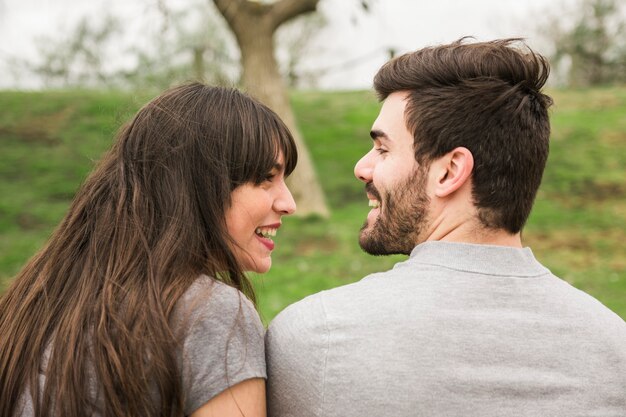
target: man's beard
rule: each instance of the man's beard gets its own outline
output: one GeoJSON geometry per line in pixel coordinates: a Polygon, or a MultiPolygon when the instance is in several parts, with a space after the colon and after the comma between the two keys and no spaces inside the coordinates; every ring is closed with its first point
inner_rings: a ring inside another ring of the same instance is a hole
{"type": "Polygon", "coordinates": [[[394,191],[388,190],[383,202],[378,191],[371,182],[366,185],[366,191],[377,198],[381,203],[380,214],[373,224],[368,229],[368,221],[366,220],[360,231],[359,244],[364,251],[373,255],[409,254],[417,244],[421,242],[423,231],[427,224],[428,206],[430,201],[426,193],[427,170],[418,168],[403,182],[396,187],[394,191]]]}

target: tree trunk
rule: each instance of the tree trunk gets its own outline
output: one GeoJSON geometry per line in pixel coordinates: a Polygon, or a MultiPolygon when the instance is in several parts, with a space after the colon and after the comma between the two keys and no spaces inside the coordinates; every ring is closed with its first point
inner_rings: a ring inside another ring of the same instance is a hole
{"type": "Polygon", "coordinates": [[[317,179],[311,157],[299,131],[289,100],[287,89],[280,74],[274,52],[274,31],[284,22],[300,14],[315,10],[318,0],[282,0],[270,4],[266,4],[243,0],[213,0],[234,33],[240,48],[243,71],[243,84],[249,94],[255,97],[272,109],[281,117],[292,133],[298,148],[298,166],[288,180],[290,188],[298,206],[297,214],[304,216],[313,214],[327,217],[329,213],[322,190],[317,179]]]}

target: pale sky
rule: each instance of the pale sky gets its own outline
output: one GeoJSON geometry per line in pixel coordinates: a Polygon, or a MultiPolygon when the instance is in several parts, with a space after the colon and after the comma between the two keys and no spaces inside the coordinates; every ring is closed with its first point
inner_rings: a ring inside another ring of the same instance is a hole
{"type": "MultiPolygon", "coordinates": [[[[536,22],[544,17],[546,11],[574,3],[577,0],[562,0],[558,3],[548,0],[438,0],[434,1],[392,0],[374,0],[370,13],[358,12],[359,0],[320,0],[319,9],[327,16],[328,25],[313,38],[310,52],[303,61],[304,67],[314,71],[328,69],[318,80],[319,88],[342,89],[370,88],[374,73],[387,59],[386,48],[393,47],[399,52],[414,50],[427,45],[450,42],[463,36],[475,36],[479,41],[503,37],[525,37],[531,46],[542,52],[542,46],[535,32],[536,22]]],[[[0,0],[0,88],[15,87],[37,87],[37,80],[21,79],[17,85],[9,64],[10,58],[36,57],[34,38],[47,35],[57,39],[60,31],[69,30],[83,16],[98,16],[108,9],[127,20],[130,26],[135,25],[136,36],[142,35],[138,28],[147,25],[153,17],[158,15],[157,0],[0,0]]],[[[169,6],[179,8],[194,0],[164,0],[169,6]]]]}

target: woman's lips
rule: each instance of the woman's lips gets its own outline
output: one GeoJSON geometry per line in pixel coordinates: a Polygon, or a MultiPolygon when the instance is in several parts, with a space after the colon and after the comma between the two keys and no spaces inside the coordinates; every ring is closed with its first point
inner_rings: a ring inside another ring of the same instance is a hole
{"type": "Polygon", "coordinates": [[[275,243],[270,239],[266,238],[256,235],[256,237],[267,249],[271,251],[274,249],[275,245],[275,243]]]}

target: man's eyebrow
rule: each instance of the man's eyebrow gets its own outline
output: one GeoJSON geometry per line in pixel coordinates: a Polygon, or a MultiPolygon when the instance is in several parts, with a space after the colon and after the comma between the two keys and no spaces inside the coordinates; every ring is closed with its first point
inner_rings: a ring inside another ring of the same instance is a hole
{"type": "Polygon", "coordinates": [[[387,134],[381,130],[374,129],[370,131],[370,137],[374,140],[379,140],[381,139],[390,141],[388,140],[390,140],[387,134]]]}

